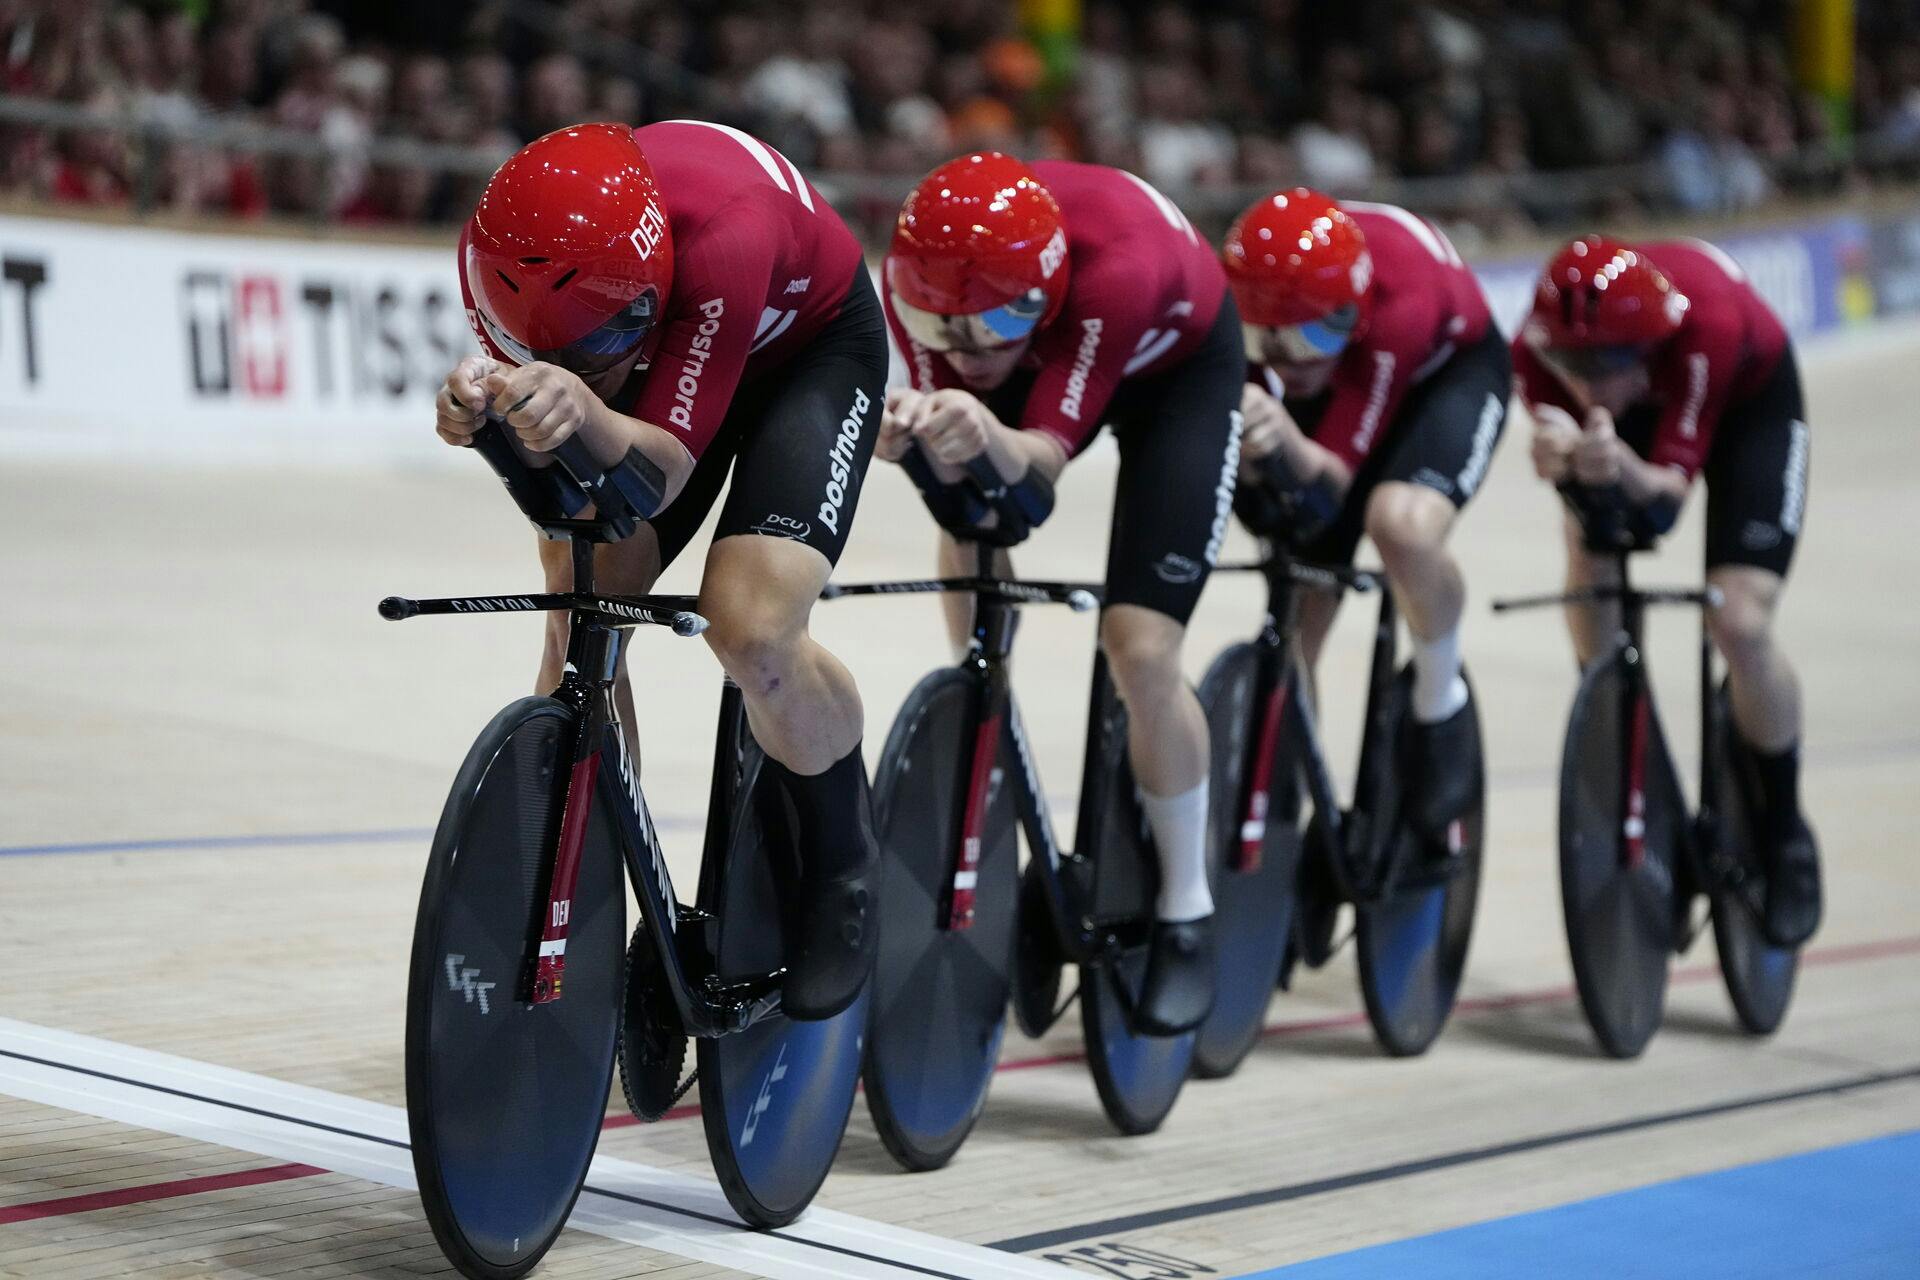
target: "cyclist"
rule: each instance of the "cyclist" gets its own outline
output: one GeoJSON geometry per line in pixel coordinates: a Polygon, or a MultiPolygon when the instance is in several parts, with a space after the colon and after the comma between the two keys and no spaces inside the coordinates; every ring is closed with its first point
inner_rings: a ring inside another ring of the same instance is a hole
{"type": "MultiPolygon", "coordinates": [[[[1151,1034],[1173,1034],[1199,1025],[1212,1003],[1212,901],[1207,883],[1208,737],[1203,713],[1179,666],[1185,628],[1225,535],[1240,433],[1238,321],[1217,260],[1174,204],[1131,173],[1059,160],[1027,164],[998,152],[967,155],[936,168],[905,200],[885,264],[885,301],[912,383],[890,395],[878,450],[895,461],[916,444],[950,484],[965,463],[984,455],[1038,522],[1051,507],[1053,482],[1109,423],[1121,452],[1099,639],[1129,716],[1129,751],[1162,871],[1138,1021],[1151,1034]]],[[[964,574],[972,569],[956,541],[942,535],[942,570],[964,574]]]]}
{"type": "MultiPolygon", "coordinates": [[[[1520,389],[1534,416],[1533,461],[1539,476],[1558,485],[1618,487],[1642,536],[1664,534],[1674,523],[1695,476],[1704,473],[1707,491],[1705,555],[1708,580],[1725,601],[1706,615],[1709,632],[1728,665],[1734,724],[1759,779],[1761,840],[1768,869],[1764,929],[1777,946],[1799,945],[1819,924],[1821,900],[1818,848],[1798,801],[1801,700],[1797,675],[1773,637],[1773,621],[1805,512],[1809,441],[1796,362],[1784,328],[1733,261],[1712,245],[1690,240],[1635,245],[1589,235],[1559,250],[1538,283],[1532,310],[1513,348],[1520,389]]],[[[1566,520],[1569,586],[1578,588],[1611,578],[1610,560],[1588,551],[1572,514],[1566,520]]],[[[1578,607],[1567,614],[1576,655],[1584,665],[1599,653],[1607,631],[1596,610],[1578,607]]]]}
{"type": "MultiPolygon", "coordinates": [[[[467,445],[486,409],[498,411],[532,461],[577,433],[602,465],[632,469],[664,491],[664,508],[627,540],[596,548],[598,585],[614,593],[644,593],[693,536],[732,470],[732,485],[708,553],[698,602],[713,651],[743,692],[750,725],[791,808],[804,872],[791,919],[784,1009],[795,1018],[827,1018],[853,1002],[865,980],[874,932],[865,919],[876,852],[861,755],[862,707],[852,676],[808,635],[809,612],[846,542],[874,439],[888,365],[884,321],[857,243],[838,216],[787,159],[757,139],[723,125],[676,120],[644,127],[591,123],[541,136],[510,158],[489,181],[459,242],[467,314],[486,354],[460,360],[437,397],[437,432],[450,444],[467,445]]],[[[551,613],[538,687],[557,685],[566,649],[566,615],[551,613]]],[[[548,591],[571,589],[571,564],[564,543],[540,544],[548,591]]],[[[634,721],[623,653],[616,699],[624,719],[634,721]]]]}
{"type": "MultiPolygon", "coordinates": [[[[1425,221],[1395,206],[1338,202],[1305,187],[1274,193],[1249,207],[1228,231],[1222,256],[1241,312],[1247,359],[1254,369],[1242,395],[1246,423],[1238,510],[1255,532],[1292,538],[1310,562],[1348,565],[1363,533],[1372,538],[1413,639],[1412,716],[1404,751],[1413,821],[1437,838],[1464,812],[1481,786],[1458,634],[1465,600],[1464,577],[1446,542],[1457,516],[1481,484],[1504,426],[1511,381],[1510,359],[1478,283],[1444,235],[1425,221]]],[[[1304,660],[1311,670],[1338,607],[1339,598],[1312,592],[1302,598],[1300,624],[1304,660]]]]}

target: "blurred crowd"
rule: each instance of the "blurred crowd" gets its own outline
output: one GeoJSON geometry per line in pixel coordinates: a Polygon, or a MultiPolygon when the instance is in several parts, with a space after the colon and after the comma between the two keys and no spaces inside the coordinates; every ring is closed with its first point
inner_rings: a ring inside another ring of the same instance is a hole
{"type": "Polygon", "coordinates": [[[565,0],[147,0],[0,0],[0,88],[172,126],[205,121],[277,126],[325,144],[302,154],[258,155],[239,145],[190,145],[167,135],[0,124],[0,188],[74,202],[125,203],[246,217],[273,211],[346,222],[442,222],[462,216],[492,157],[548,129],[583,119],[643,120],[692,113],[755,129],[817,175],[847,174],[836,194],[882,218],[890,179],[909,178],[959,150],[987,146],[1122,165],[1203,208],[1247,189],[1303,181],[1345,193],[1449,193],[1519,224],[1553,223],[1572,212],[1544,174],[1633,165],[1638,175],[1580,198],[1699,212],[1738,210],[1768,199],[1809,154],[1838,153],[1841,128],[1920,149],[1920,19],[1895,0],[1859,0],[1861,48],[1852,103],[1831,103],[1797,87],[1790,69],[1791,0],[1443,0],[1352,0],[1332,5],[1286,0],[1084,0],[1077,41],[1026,28],[1014,0],[946,0],[925,9],[879,0],[565,0]],[[465,172],[449,173],[414,155],[368,155],[377,137],[475,148],[465,172]]]}

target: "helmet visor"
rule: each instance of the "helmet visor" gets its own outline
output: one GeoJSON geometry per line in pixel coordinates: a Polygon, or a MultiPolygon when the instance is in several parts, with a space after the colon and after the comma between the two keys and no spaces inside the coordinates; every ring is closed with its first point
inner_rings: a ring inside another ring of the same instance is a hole
{"type": "Polygon", "coordinates": [[[489,338],[510,358],[521,364],[536,362],[551,363],[580,374],[596,373],[616,365],[633,353],[653,329],[658,317],[658,298],[655,290],[647,288],[618,312],[584,336],[561,348],[535,349],[508,334],[484,308],[479,310],[482,325],[489,338]]]}
{"type": "Polygon", "coordinates": [[[1292,325],[1276,326],[1242,325],[1248,357],[1256,363],[1282,363],[1305,364],[1326,360],[1340,355],[1349,344],[1358,326],[1359,310],[1358,304],[1350,303],[1318,319],[1292,325]]]}
{"type": "Polygon", "coordinates": [[[896,315],[914,343],[934,351],[978,352],[1007,346],[1030,337],[1047,309],[1047,297],[1043,290],[1036,288],[1009,302],[983,312],[963,315],[948,315],[922,310],[904,301],[897,292],[891,295],[896,315]]]}
{"type": "Polygon", "coordinates": [[[1583,382],[1591,382],[1624,372],[1639,364],[1645,358],[1646,348],[1630,344],[1578,348],[1541,346],[1536,349],[1544,360],[1566,375],[1583,382]]]}

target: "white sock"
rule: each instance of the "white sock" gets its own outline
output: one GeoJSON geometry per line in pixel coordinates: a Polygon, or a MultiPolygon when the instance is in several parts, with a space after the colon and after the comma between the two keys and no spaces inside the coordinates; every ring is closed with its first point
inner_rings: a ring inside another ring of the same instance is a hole
{"type": "Polygon", "coordinates": [[[1414,636],[1412,658],[1414,672],[1412,707],[1416,720],[1426,724],[1434,724],[1448,719],[1465,705],[1468,699],[1468,690],[1461,673],[1458,628],[1428,641],[1414,636]]]}
{"type": "Polygon", "coordinates": [[[1211,914],[1214,908],[1207,877],[1206,840],[1210,785],[1204,779],[1198,786],[1178,796],[1160,797],[1141,791],[1142,804],[1160,856],[1161,882],[1155,909],[1158,920],[1165,922],[1188,922],[1211,914]]]}

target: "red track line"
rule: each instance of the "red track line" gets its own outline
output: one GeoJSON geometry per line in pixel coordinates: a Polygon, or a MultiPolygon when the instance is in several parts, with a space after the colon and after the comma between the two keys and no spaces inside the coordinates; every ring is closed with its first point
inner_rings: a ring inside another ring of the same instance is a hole
{"type": "Polygon", "coordinates": [[[87,1212],[107,1208],[234,1188],[266,1184],[324,1174],[326,1170],[304,1164],[290,1163],[274,1166],[107,1190],[41,1201],[0,1207],[0,1224],[5,1224],[87,1212]]]}
{"type": "MultiPolygon", "coordinates": [[[[1810,966],[1846,964],[1920,953],[1920,936],[1809,949],[1801,957],[1802,964],[1810,966]]],[[[1500,995],[1460,999],[1455,1010],[1464,1013],[1493,1012],[1575,1000],[1577,993],[1573,986],[1565,985],[1500,995]]],[[[1362,1012],[1306,1019],[1284,1020],[1269,1025],[1262,1031],[1262,1037],[1279,1037],[1325,1030],[1347,1029],[1367,1025],[1367,1016],[1362,1012]]],[[[1083,1050],[1004,1061],[996,1066],[996,1073],[1071,1064],[1086,1060],[1083,1050]]],[[[1715,963],[1677,967],[1672,971],[1671,982],[1686,985],[1716,979],[1720,971],[1715,963]]],[[[639,1123],[630,1115],[609,1116],[603,1127],[610,1130],[639,1123]]],[[[686,1118],[700,1114],[698,1104],[673,1109],[662,1120],[686,1118]]]]}

